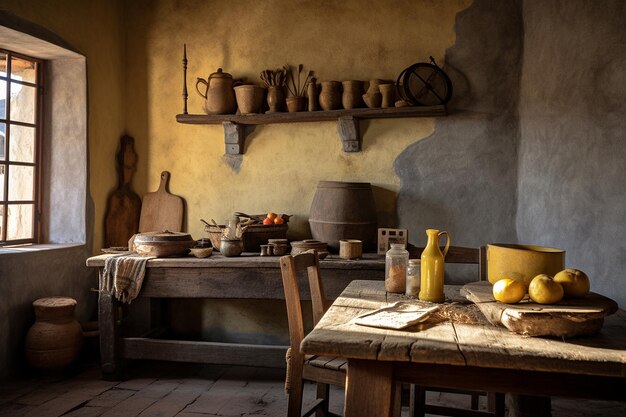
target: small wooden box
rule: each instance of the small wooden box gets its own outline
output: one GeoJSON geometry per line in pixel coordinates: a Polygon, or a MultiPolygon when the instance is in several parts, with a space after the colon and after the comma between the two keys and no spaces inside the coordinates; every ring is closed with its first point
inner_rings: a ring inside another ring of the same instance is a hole
{"type": "Polygon", "coordinates": [[[405,248],[408,243],[408,229],[402,229],[379,228],[378,231],[378,236],[377,253],[380,255],[384,255],[389,249],[391,243],[400,243],[405,245],[405,248]]]}

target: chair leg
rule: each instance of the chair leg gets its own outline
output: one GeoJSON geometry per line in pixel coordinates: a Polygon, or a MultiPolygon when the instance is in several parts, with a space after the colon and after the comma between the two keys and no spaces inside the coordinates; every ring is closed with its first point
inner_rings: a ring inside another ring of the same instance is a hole
{"type": "Polygon", "coordinates": [[[291,385],[291,389],[289,393],[288,406],[288,417],[300,417],[301,413],[302,404],[303,384],[303,380],[295,381],[292,380],[291,385]]]}
{"type": "Polygon", "coordinates": [[[317,399],[324,399],[324,404],[321,408],[316,411],[316,417],[327,417],[329,414],[329,394],[330,386],[327,384],[317,383],[317,399]]]}
{"type": "Polygon", "coordinates": [[[409,417],[425,417],[425,409],[426,391],[422,388],[411,383],[410,388],[410,398],[409,413],[409,417]]]}

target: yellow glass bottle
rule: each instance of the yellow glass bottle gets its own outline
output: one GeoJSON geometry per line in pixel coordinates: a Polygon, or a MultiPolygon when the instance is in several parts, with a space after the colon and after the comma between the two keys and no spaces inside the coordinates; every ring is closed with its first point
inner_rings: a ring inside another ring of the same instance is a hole
{"type": "Polygon", "coordinates": [[[428,239],[427,244],[421,255],[421,273],[419,299],[425,301],[441,303],[445,300],[444,289],[444,258],[450,246],[450,238],[447,231],[441,231],[434,229],[427,229],[426,232],[428,239]],[[448,237],[443,253],[439,247],[439,237],[444,234],[448,237]]]}

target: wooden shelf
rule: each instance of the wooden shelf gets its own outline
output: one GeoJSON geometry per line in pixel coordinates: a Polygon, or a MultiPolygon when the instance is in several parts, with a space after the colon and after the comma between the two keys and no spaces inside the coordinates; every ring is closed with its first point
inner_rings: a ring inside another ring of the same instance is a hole
{"type": "Polygon", "coordinates": [[[423,117],[438,117],[447,115],[446,105],[438,106],[411,106],[396,108],[358,109],[325,111],[299,112],[290,113],[284,112],[242,115],[238,114],[220,115],[177,114],[176,119],[177,123],[192,124],[220,124],[224,125],[226,154],[243,154],[246,134],[245,126],[281,123],[292,123],[330,121],[338,121],[338,130],[345,152],[358,152],[362,149],[358,123],[360,119],[423,117]]]}

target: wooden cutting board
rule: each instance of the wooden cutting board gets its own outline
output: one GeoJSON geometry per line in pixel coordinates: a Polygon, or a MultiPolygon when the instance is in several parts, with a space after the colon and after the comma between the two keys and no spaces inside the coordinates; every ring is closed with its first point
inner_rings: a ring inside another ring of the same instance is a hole
{"type": "Polygon", "coordinates": [[[618,309],[617,303],[611,299],[595,293],[590,293],[586,297],[573,299],[566,299],[554,305],[543,305],[532,302],[527,297],[518,304],[507,304],[496,301],[492,293],[492,285],[488,282],[483,281],[466,284],[461,290],[461,294],[471,301],[475,303],[491,324],[503,326],[515,333],[530,336],[551,336],[567,338],[578,336],[586,336],[594,334],[601,329],[605,316],[615,313],[618,309]]]}
{"type": "Polygon", "coordinates": [[[165,231],[176,232],[181,232],[183,224],[183,201],[181,197],[170,194],[168,190],[168,186],[170,175],[166,170],[161,173],[161,179],[159,188],[156,192],[148,193],[143,197],[139,227],[139,233],[150,232],[161,232],[165,231]]]}
{"type": "Polygon", "coordinates": [[[118,188],[111,193],[108,198],[105,217],[105,229],[104,248],[119,247],[126,247],[130,237],[137,233],[139,227],[141,206],[141,198],[132,189],[131,183],[133,174],[136,166],[137,155],[134,149],[134,139],[126,135],[121,138],[120,150],[116,156],[116,168],[119,179],[118,184],[118,188]]]}

